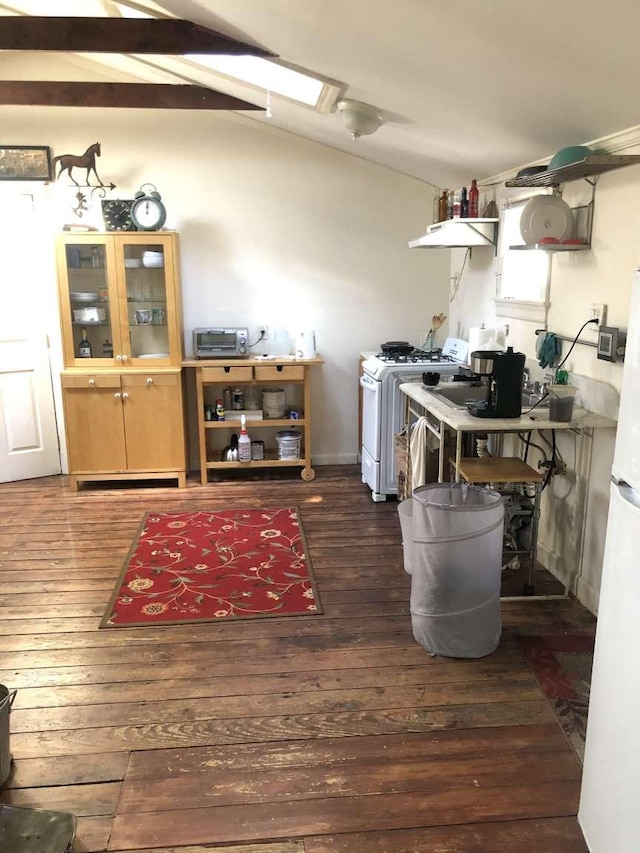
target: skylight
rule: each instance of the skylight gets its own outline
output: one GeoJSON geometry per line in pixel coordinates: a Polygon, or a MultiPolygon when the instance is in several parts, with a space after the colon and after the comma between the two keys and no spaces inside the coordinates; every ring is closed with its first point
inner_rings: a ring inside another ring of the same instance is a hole
{"type": "Polygon", "coordinates": [[[58,17],[73,16],[104,17],[108,14],[100,0],[55,0],[55,4],[52,0],[6,0],[2,5],[2,14],[23,14],[33,16],[53,16],[58,17]]]}
{"type": "Polygon", "coordinates": [[[0,4],[0,14],[23,14],[32,16],[69,17],[109,17],[108,5],[124,17],[150,17],[162,11],[152,0],[145,0],[139,3],[116,2],[117,0],[88,0],[55,0],[3,0],[0,4]]]}
{"type": "Polygon", "coordinates": [[[261,57],[189,54],[185,58],[230,78],[244,82],[252,86],[299,102],[315,108],[319,107],[322,95],[326,85],[322,80],[261,57]]]}

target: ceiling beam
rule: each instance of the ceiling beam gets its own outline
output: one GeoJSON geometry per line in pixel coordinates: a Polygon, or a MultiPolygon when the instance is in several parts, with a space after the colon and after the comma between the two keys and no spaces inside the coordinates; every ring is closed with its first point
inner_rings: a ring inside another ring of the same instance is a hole
{"type": "Polygon", "coordinates": [[[50,106],[155,109],[245,110],[264,111],[262,107],[208,88],[194,85],[155,84],[139,83],[114,83],[49,81],[0,81],[0,105],[50,106]]]}
{"type": "Polygon", "coordinates": [[[266,57],[276,56],[272,52],[237,40],[189,21],[174,18],[154,19],[103,17],[92,18],[78,17],[3,16],[0,20],[0,50],[85,52],[183,55],[188,53],[203,54],[248,55],[266,57]]]}

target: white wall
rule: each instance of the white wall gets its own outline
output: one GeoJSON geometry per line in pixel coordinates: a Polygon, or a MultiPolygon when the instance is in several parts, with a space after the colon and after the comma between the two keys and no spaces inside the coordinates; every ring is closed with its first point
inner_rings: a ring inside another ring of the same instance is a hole
{"type": "MultiPolygon", "coordinates": [[[[315,464],[355,462],[357,451],[358,353],[378,349],[383,340],[400,339],[420,344],[433,313],[448,312],[449,252],[408,250],[407,242],[423,233],[433,214],[433,191],[429,185],[278,130],[243,115],[224,112],[69,109],[0,107],[4,143],[50,145],[54,155],[83,152],[92,142],[101,141],[102,154],[96,165],[103,182],[118,185],[110,197],[131,198],[143,182],[155,183],[169,212],[166,227],[180,232],[185,341],[189,354],[191,328],[219,322],[248,324],[253,330],[262,324],[316,329],[318,349],[327,362],[315,372],[313,456],[315,464]]],[[[55,229],[75,219],[70,209],[76,189],[53,185],[48,194],[55,229]]],[[[84,219],[101,225],[99,200],[94,193],[94,206],[84,219]]],[[[354,155],[367,143],[364,138],[354,145],[354,155]]],[[[7,198],[0,183],[0,201],[7,198]]]]}
{"type": "MultiPolygon", "coordinates": [[[[632,274],[640,259],[640,166],[632,166],[604,174],[597,179],[591,251],[554,255],[552,259],[550,297],[547,328],[553,332],[573,338],[589,315],[589,304],[595,302],[608,304],[607,325],[627,328],[632,274]]],[[[560,577],[576,579],[576,571],[580,573],[574,590],[582,602],[595,613],[597,608],[608,507],[609,484],[615,437],[615,429],[595,431],[592,444],[586,439],[582,455],[578,452],[581,438],[568,434],[558,436],[560,450],[569,465],[568,477],[556,477],[544,495],[540,534],[541,560],[560,577]]],[[[471,259],[464,272],[457,297],[451,307],[451,326],[464,336],[472,326],[508,322],[510,329],[508,343],[528,356],[528,366],[540,370],[535,359],[535,329],[542,324],[524,321],[497,319],[494,312],[495,280],[495,257],[471,259]]],[[[576,345],[565,366],[572,374],[596,380],[605,386],[587,385],[585,405],[613,417],[617,414],[616,403],[622,376],[622,362],[613,364],[597,359],[593,348],[576,345]]],[[[590,189],[584,180],[564,185],[563,198],[571,205],[584,203],[590,196],[590,189]]],[[[457,251],[452,258],[452,275],[460,269],[463,255],[457,251]]],[[[582,337],[595,343],[598,336],[587,328],[582,337]]],[[[497,189],[498,203],[514,190],[497,189]]],[[[615,153],[640,153],[640,147],[636,146],[615,153]]],[[[570,344],[563,343],[563,350],[566,354],[570,344]]],[[[535,454],[530,457],[535,466],[537,458],[535,454]]]]}

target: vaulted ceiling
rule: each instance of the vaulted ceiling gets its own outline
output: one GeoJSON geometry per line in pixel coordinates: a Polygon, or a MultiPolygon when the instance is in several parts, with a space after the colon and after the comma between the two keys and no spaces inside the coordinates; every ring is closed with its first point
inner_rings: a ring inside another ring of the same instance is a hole
{"type": "MultiPolygon", "coordinates": [[[[459,186],[474,177],[481,179],[552,155],[564,145],[582,144],[640,124],[636,93],[640,70],[637,34],[640,29],[640,5],[630,0],[610,0],[605,5],[591,0],[538,0],[533,4],[509,0],[288,0],[126,0],[133,15],[149,8],[155,16],[180,18],[277,55],[282,62],[307,70],[340,84],[345,97],[375,106],[384,116],[384,125],[372,135],[352,141],[337,110],[326,114],[273,96],[271,118],[262,111],[246,112],[251,120],[264,122],[440,186],[459,186]]],[[[70,80],[135,81],[142,83],[198,84],[264,108],[265,93],[185,65],[181,58],[122,53],[69,55],[70,80]]],[[[25,80],[21,53],[12,51],[0,54],[0,80],[25,80]]],[[[46,0],[46,15],[87,15],[88,0],[76,0],[76,11],[67,11],[72,0],[46,0]]],[[[38,0],[0,0],[0,14],[40,14],[38,0]]],[[[64,79],[59,66],[44,53],[39,80],[50,79],[46,69],[56,67],[55,79],[64,79]]],[[[123,14],[112,0],[93,0],[106,16],[123,14]]]]}

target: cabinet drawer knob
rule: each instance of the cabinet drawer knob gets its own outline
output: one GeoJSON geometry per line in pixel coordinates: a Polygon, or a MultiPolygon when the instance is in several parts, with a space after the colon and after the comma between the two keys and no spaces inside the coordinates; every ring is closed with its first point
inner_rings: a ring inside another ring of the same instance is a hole
{"type": "Polygon", "coordinates": [[[95,379],[91,378],[88,382],[89,386],[95,386],[95,379]]]}
{"type": "Polygon", "coordinates": [[[148,385],[152,385],[153,383],[153,379],[150,377],[146,379],[146,384],[148,385]]]}
{"type": "Polygon", "coordinates": [[[122,395],[122,399],[125,399],[129,397],[129,394],[127,392],[123,392],[122,395]]]}
{"type": "Polygon", "coordinates": [[[115,399],[119,399],[121,398],[121,394],[120,392],[116,392],[114,395],[115,399]]]}
{"type": "Polygon", "coordinates": [[[116,355],[116,360],[118,361],[122,361],[122,355],[116,355]]]}
{"type": "Polygon", "coordinates": [[[126,362],[128,359],[127,355],[122,355],[122,357],[121,357],[123,362],[126,362]]]}

